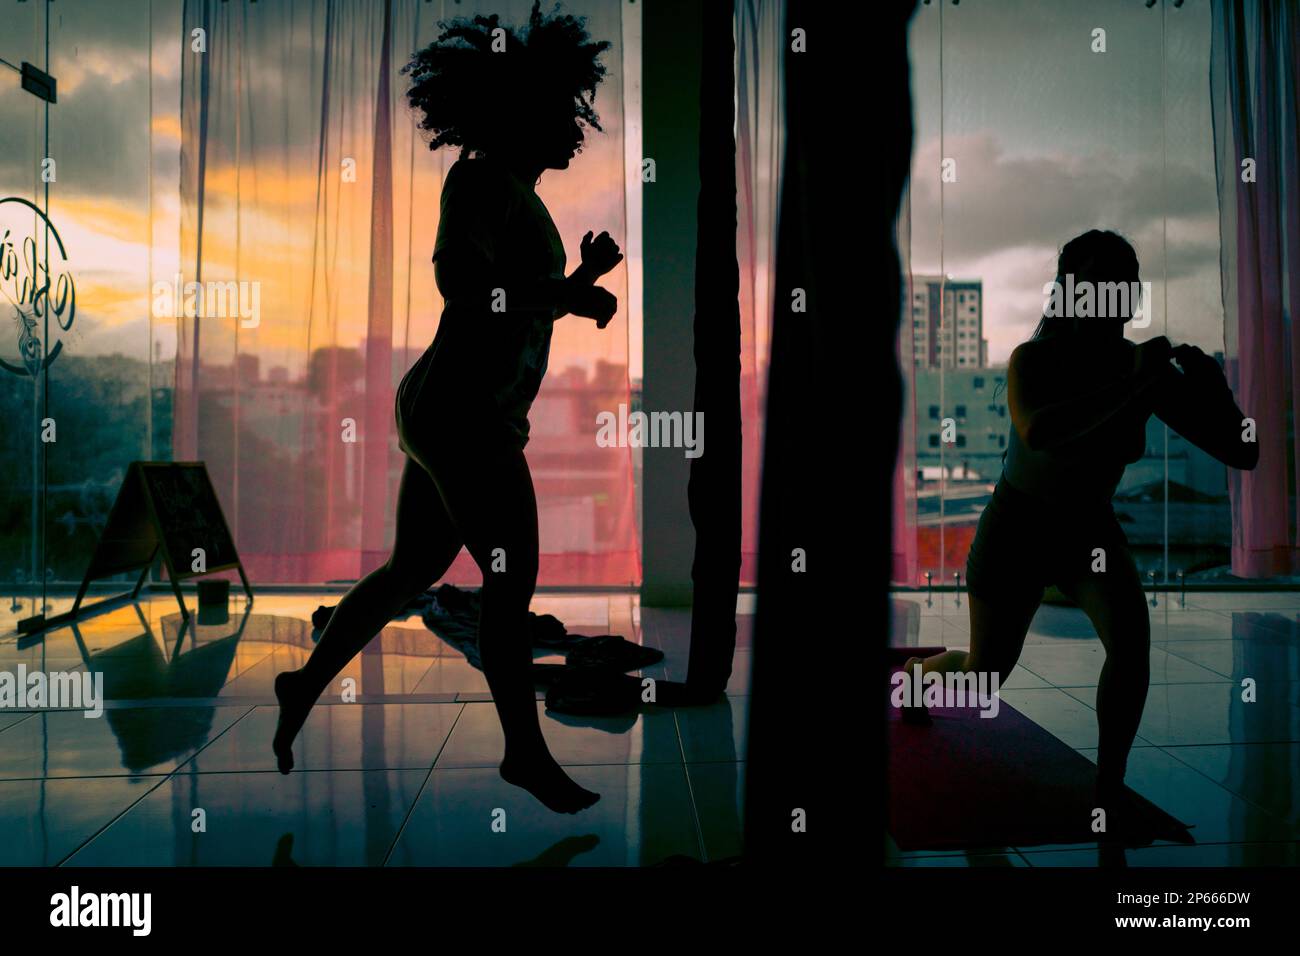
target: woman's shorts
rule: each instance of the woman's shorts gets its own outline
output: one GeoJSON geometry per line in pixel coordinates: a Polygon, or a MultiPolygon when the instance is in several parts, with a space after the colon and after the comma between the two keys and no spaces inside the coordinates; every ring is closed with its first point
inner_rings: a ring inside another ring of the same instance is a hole
{"type": "Polygon", "coordinates": [[[404,376],[396,390],[395,419],[399,446],[403,452],[430,471],[449,456],[492,457],[493,453],[510,454],[522,446],[517,431],[476,384],[443,372],[431,373],[434,351],[432,346],[404,376]]]}
{"type": "Polygon", "coordinates": [[[1098,505],[1052,504],[1025,494],[1001,479],[981,517],[967,558],[967,590],[984,601],[1038,601],[1046,587],[1079,580],[1106,566],[1097,562],[1118,561],[1129,545],[1109,501],[1098,505]]]}

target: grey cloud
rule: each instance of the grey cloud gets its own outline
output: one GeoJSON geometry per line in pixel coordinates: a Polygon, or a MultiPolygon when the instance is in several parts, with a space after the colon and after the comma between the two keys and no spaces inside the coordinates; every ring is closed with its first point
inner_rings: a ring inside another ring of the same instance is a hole
{"type": "MultiPolygon", "coordinates": [[[[946,140],[945,153],[956,161],[957,181],[944,187],[943,231],[945,260],[959,261],[987,256],[1000,250],[1027,247],[1057,248],[1070,237],[1090,227],[1107,226],[1135,238],[1146,234],[1166,217],[1217,222],[1214,183],[1206,174],[1171,161],[1166,178],[1155,158],[1134,163],[1107,156],[1011,156],[1004,153],[991,133],[946,140]]],[[[937,261],[940,156],[937,140],[920,145],[914,169],[927,173],[912,183],[913,247],[916,258],[937,261]]]]}

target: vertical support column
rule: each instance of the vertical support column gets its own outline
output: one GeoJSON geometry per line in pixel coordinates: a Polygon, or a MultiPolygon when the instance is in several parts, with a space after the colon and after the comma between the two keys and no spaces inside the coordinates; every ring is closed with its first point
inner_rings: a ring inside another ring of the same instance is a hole
{"type": "MultiPolygon", "coordinates": [[[[699,95],[702,44],[700,8],[695,0],[647,0],[642,10],[643,50],[642,108],[644,157],[654,162],[654,182],[643,182],[643,325],[644,343],[642,409],[687,414],[693,410],[694,366],[692,359],[695,241],[697,231],[699,95]]],[[[681,448],[644,448],[642,488],[643,563],[642,602],[648,606],[687,606],[691,601],[690,557],[695,546],[688,506],[689,462],[681,448]]]]}

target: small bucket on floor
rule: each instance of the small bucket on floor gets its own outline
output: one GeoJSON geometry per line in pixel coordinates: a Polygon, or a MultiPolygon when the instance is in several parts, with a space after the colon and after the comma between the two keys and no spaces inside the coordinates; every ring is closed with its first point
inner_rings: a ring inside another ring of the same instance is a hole
{"type": "Polygon", "coordinates": [[[200,609],[225,609],[228,605],[230,581],[223,579],[210,579],[197,581],[198,602],[200,609]]]}

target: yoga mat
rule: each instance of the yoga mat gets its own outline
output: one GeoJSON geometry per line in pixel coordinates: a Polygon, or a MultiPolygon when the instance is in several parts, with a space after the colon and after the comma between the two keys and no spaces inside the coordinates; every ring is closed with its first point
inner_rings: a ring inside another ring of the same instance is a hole
{"type": "MultiPolygon", "coordinates": [[[[930,726],[905,725],[897,708],[889,707],[889,833],[901,850],[958,850],[982,847],[1023,847],[1047,844],[1098,843],[1103,837],[1091,830],[1096,765],[1001,700],[996,718],[980,718],[978,710],[930,708],[930,726]]],[[[1143,831],[1154,839],[1195,843],[1185,825],[1134,793],[1134,800],[1143,811],[1143,831]]]]}

